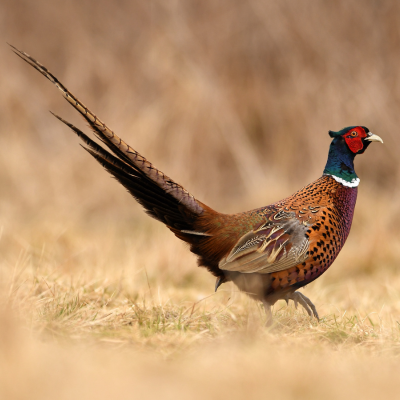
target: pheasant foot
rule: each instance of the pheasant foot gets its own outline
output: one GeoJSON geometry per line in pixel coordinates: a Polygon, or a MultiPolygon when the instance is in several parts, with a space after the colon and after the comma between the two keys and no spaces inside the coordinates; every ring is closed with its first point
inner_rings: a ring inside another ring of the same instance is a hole
{"type": "Polygon", "coordinates": [[[319,322],[319,317],[316,308],[309,298],[307,297],[303,294],[301,292],[295,291],[295,292],[288,294],[285,298],[286,302],[288,302],[288,300],[293,300],[295,304],[295,308],[297,309],[298,304],[302,305],[303,306],[310,317],[314,316],[319,322]]]}

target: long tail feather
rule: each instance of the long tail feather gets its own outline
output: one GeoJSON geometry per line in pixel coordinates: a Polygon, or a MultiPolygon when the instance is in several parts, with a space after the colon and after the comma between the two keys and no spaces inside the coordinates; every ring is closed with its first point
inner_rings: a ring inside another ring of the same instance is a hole
{"type": "Polygon", "coordinates": [[[13,51],[21,58],[38,71],[54,84],[61,92],[64,98],[82,115],[92,128],[96,136],[104,143],[122,160],[139,170],[166,192],[188,208],[192,212],[196,214],[201,214],[204,210],[201,203],[199,202],[186,190],[152,165],[149,161],[126,143],[117,135],[66,88],[49,70],[25,52],[21,51],[10,44],[13,51]]]}

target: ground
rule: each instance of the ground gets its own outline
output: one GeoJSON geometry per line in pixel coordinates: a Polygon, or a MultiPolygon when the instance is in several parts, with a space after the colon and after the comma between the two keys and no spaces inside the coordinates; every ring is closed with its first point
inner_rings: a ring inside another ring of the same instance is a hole
{"type": "Polygon", "coordinates": [[[304,293],[314,301],[321,316],[321,322],[309,318],[301,308],[295,309],[293,303],[278,302],[273,309],[274,325],[265,328],[265,316],[262,306],[239,293],[232,284],[224,284],[217,293],[213,292],[213,278],[204,270],[197,268],[194,256],[167,229],[140,218],[141,228],[113,227],[99,233],[98,226],[84,231],[79,229],[60,231],[53,227],[42,227],[43,232],[4,232],[0,242],[1,254],[2,302],[0,344],[0,393],[2,398],[106,398],[111,397],[156,398],[261,398],[265,396],[276,399],[333,399],[354,396],[367,399],[378,398],[383,388],[388,397],[395,395],[397,388],[400,346],[400,277],[389,267],[383,280],[378,271],[352,271],[343,279],[347,263],[351,262],[358,240],[350,240],[348,251],[335,263],[339,273],[332,271],[304,289],[304,293]]]}

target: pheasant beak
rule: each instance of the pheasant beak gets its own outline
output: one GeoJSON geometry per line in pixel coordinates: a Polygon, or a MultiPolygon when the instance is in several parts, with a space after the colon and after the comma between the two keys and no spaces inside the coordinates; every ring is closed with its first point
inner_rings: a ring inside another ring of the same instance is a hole
{"type": "Polygon", "coordinates": [[[370,132],[368,138],[367,136],[364,140],[372,142],[379,142],[383,143],[383,140],[377,135],[370,132]]]}

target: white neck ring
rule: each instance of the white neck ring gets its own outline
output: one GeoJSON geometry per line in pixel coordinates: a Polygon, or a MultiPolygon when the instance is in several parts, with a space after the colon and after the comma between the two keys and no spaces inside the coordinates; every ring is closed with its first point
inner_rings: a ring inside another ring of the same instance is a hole
{"type": "Polygon", "coordinates": [[[328,174],[323,174],[330,176],[338,182],[347,187],[353,188],[358,186],[360,182],[360,180],[357,176],[357,178],[353,178],[350,182],[343,179],[334,175],[328,174]]]}

